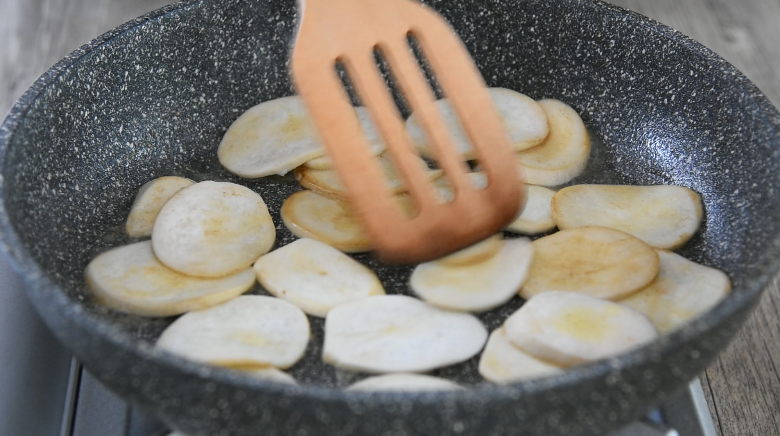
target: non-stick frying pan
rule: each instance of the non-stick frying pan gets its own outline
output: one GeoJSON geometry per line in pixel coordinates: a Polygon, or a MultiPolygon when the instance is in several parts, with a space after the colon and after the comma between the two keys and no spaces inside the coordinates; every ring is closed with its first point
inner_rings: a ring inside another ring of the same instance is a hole
{"type": "MultiPolygon", "coordinates": [[[[303,385],[296,388],[253,379],[235,372],[196,364],[153,349],[154,339],[173,319],[146,319],[110,311],[96,304],[83,285],[83,268],[97,253],[128,242],[121,229],[136,190],[147,180],[168,174],[200,180],[222,180],[245,184],[263,195],[277,223],[279,246],[294,240],[278,219],[281,202],[300,187],[290,177],[239,180],[220,167],[215,152],[222,134],[240,113],[261,101],[292,94],[286,61],[296,22],[293,0],[202,0],[173,5],[127,24],[91,42],[53,67],[19,100],[0,130],[1,179],[0,230],[4,248],[27,284],[29,296],[50,327],[88,369],[118,394],[190,434],[399,435],[578,435],[601,434],[639,416],[698,374],[727,345],[777,268],[780,245],[780,115],[743,75],[705,48],[670,29],[633,13],[591,0],[430,1],[430,5],[444,15],[462,37],[489,85],[514,89],[535,98],[555,97],[572,105],[584,118],[595,144],[587,171],[573,183],[678,184],[701,193],[706,209],[705,225],[680,254],[729,273],[735,288],[728,298],[705,316],[633,353],[573,369],[557,376],[500,387],[484,383],[476,373],[476,359],[436,372],[472,388],[461,393],[347,393],[337,388],[365,376],[335,369],[321,361],[322,319],[311,319],[313,336],[305,358],[290,371],[303,385]]],[[[389,293],[408,293],[409,268],[382,266],[366,254],[356,257],[377,270],[389,293]]],[[[522,303],[517,298],[504,307],[479,316],[491,330],[522,303]]]]}

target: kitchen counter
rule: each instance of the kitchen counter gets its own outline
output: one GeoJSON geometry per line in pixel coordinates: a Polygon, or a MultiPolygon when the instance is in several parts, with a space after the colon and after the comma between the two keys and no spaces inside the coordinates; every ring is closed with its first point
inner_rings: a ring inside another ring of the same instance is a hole
{"type": "MultiPolygon", "coordinates": [[[[5,114],[14,102],[41,73],[58,60],[82,44],[121,23],[168,3],[164,0],[37,0],[0,0],[0,94],[0,113],[5,114]]],[[[716,428],[721,436],[763,436],[780,435],[780,303],[780,290],[777,277],[765,294],[759,306],[730,346],[706,371],[701,378],[716,428]]],[[[677,29],[715,51],[747,75],[769,98],[776,106],[780,106],[780,0],[744,0],[737,2],[726,0],[613,0],[614,3],[646,15],[677,29]]]]}

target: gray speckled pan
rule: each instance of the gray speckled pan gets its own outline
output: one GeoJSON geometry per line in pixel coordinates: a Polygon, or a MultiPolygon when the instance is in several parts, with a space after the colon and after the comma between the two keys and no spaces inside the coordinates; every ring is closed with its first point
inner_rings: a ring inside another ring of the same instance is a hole
{"type": "MultiPolygon", "coordinates": [[[[96,376],[119,394],[189,434],[338,435],[596,435],[637,417],[699,373],[734,335],[777,268],[780,249],[780,115],[744,76],[711,52],[674,31],[638,15],[595,1],[569,0],[486,1],[456,0],[431,2],[460,33],[490,85],[511,88],[536,98],[557,97],[576,108],[602,146],[595,147],[589,168],[576,182],[686,185],[703,195],[707,223],[681,254],[728,272],[735,291],[708,315],[636,352],[574,369],[558,376],[501,387],[484,384],[475,372],[476,358],[438,373],[474,388],[464,392],[425,394],[348,394],[336,388],[363,376],[337,371],[319,360],[322,320],[312,319],[314,335],[305,358],[290,371],[302,384],[301,388],[272,384],[228,371],[196,364],[153,350],[154,339],[172,319],[149,320],[105,310],[95,303],[83,287],[83,268],[98,252],[127,242],[120,231],[137,188],[154,177],[170,175],[239,182],[263,194],[276,220],[281,245],[293,240],[278,218],[282,200],[299,188],[289,177],[246,181],[231,176],[217,164],[216,148],[225,130],[242,111],[262,101],[293,93],[285,64],[296,21],[293,0],[217,1],[203,0],[168,7],[109,32],[56,64],[20,99],[0,129],[1,180],[0,227],[4,248],[29,286],[29,296],[54,332],[96,376]]],[[[407,292],[408,268],[380,266],[367,255],[358,259],[376,267],[389,292],[407,292]]],[[[506,307],[480,316],[491,330],[522,302],[516,298],[506,307]]]]}

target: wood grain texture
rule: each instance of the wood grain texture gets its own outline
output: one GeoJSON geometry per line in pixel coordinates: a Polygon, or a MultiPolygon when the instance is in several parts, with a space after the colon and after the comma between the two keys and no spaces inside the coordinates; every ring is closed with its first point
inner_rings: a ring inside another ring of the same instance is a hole
{"type": "MultiPolygon", "coordinates": [[[[0,113],[5,114],[14,102],[37,77],[58,60],[90,39],[128,20],[168,3],[164,0],[0,0],[0,113]]],[[[768,289],[756,311],[728,349],[703,375],[702,380],[716,426],[722,436],[763,436],[780,435],[780,316],[780,289],[776,280],[768,289]]],[[[776,106],[780,106],[780,0],[612,0],[616,4],[636,11],[671,26],[707,46],[745,73],[769,98],[776,106]]]]}

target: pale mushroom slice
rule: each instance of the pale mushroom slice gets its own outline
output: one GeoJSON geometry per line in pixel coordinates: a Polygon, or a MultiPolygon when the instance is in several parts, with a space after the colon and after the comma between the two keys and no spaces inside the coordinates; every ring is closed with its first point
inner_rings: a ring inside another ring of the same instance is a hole
{"type": "Polygon", "coordinates": [[[131,207],[125,227],[126,234],[131,237],[146,237],[151,235],[155,221],[160,210],[167,201],[175,194],[181,190],[194,184],[193,181],[182,177],[170,176],[165,176],[153,180],[143,185],[139,190],[131,207]]]}
{"type": "Polygon", "coordinates": [[[518,153],[518,163],[523,171],[527,182],[534,185],[551,186],[556,186],[567,182],[581,173],[584,169],[587,163],[590,151],[590,139],[584,123],[574,109],[561,101],[550,99],[538,101],[547,115],[550,131],[546,139],[539,145],[531,149],[518,153]]]}
{"type": "Polygon", "coordinates": [[[521,289],[520,294],[525,300],[545,292],[554,291],[576,292],[610,300],[617,300],[625,297],[644,287],[656,277],[660,267],[658,254],[653,248],[637,238],[619,230],[593,226],[563,230],[534,241],[534,257],[528,279],[521,289]]]}
{"type": "Polygon", "coordinates": [[[347,253],[371,251],[372,245],[363,227],[355,213],[346,201],[324,197],[312,191],[304,190],[295,193],[286,199],[281,209],[281,216],[284,224],[295,236],[317,240],[347,253]]]}
{"type": "Polygon", "coordinates": [[[639,312],[619,304],[583,294],[553,291],[538,295],[528,301],[505,321],[504,330],[506,337],[511,344],[536,357],[564,366],[570,366],[614,356],[642,346],[657,337],[657,332],[649,319],[639,312]]]}
{"type": "Polygon", "coordinates": [[[506,338],[503,326],[491,332],[479,362],[478,371],[483,378],[497,384],[506,384],[528,379],[538,378],[559,373],[563,371],[561,367],[534,357],[511,344],[506,338]]]}
{"type": "MultiPolygon", "coordinates": [[[[547,116],[539,104],[528,96],[505,88],[488,88],[489,93],[506,129],[513,150],[520,151],[531,148],[539,144],[547,137],[549,130],[547,116]]],[[[469,139],[451,103],[446,99],[442,99],[435,102],[453,139],[456,149],[464,160],[471,160],[477,157],[469,139]]],[[[412,140],[424,157],[435,158],[430,146],[427,136],[419,123],[417,115],[413,113],[407,120],[407,130],[412,140]]]]}
{"type": "Polygon", "coordinates": [[[247,110],[229,127],[220,143],[218,150],[219,161],[229,171],[239,176],[247,178],[257,178],[274,174],[282,175],[308,161],[324,155],[325,151],[317,136],[316,130],[302,101],[296,95],[263,102],[247,110]]]}
{"type": "Polygon", "coordinates": [[[719,270],[698,264],[672,252],[659,251],[661,268],[658,277],[646,287],[619,302],[645,314],[662,333],[675,329],[692,319],[706,312],[719,303],[731,291],[731,284],[727,275],[719,270]]]}
{"type": "Polygon", "coordinates": [[[258,379],[281,383],[293,385],[297,385],[298,384],[294,377],[287,373],[277,368],[270,366],[266,366],[262,367],[241,367],[231,368],[258,379]]]}
{"type": "Polygon", "coordinates": [[[437,261],[420,264],[413,271],[410,281],[411,289],[425,301],[433,305],[447,310],[481,312],[500,306],[512,298],[518,291],[526,280],[533,257],[533,247],[529,239],[522,238],[503,241],[503,245],[497,253],[481,261],[465,265],[450,266],[437,261]]]}
{"type": "Polygon", "coordinates": [[[404,392],[442,391],[463,390],[463,387],[449,380],[437,377],[426,375],[410,373],[395,373],[369,377],[353,384],[347,387],[346,390],[351,391],[363,391],[374,392],[378,391],[395,392],[399,391],[404,392]]]}
{"type": "Polygon", "coordinates": [[[197,278],[178,273],[166,267],[156,259],[152,250],[151,241],[145,241],[115,248],[99,255],[91,261],[85,270],[86,285],[101,303],[113,309],[142,316],[153,317],[164,317],[207,308],[227,301],[249,290],[255,282],[253,269],[248,268],[231,275],[219,278],[197,278]]]}
{"type": "Polygon", "coordinates": [[[547,232],[555,229],[556,225],[553,219],[551,208],[551,204],[555,191],[544,187],[532,185],[528,185],[527,190],[525,207],[517,218],[504,229],[510,232],[528,235],[533,235],[547,232]]]}
{"type": "Polygon", "coordinates": [[[469,314],[444,311],[414,298],[401,295],[386,295],[371,297],[337,306],[328,313],[325,323],[325,336],[323,350],[323,360],[340,368],[373,373],[406,372],[423,372],[468,360],[482,349],[488,333],[477,318],[469,314]]]}
{"type": "Polygon", "coordinates": [[[251,266],[257,258],[271,249],[275,240],[275,226],[262,197],[248,188],[230,183],[206,181],[196,184],[177,193],[162,208],[155,223],[152,236],[152,244],[155,254],[161,262],[170,268],[182,273],[199,277],[217,277],[231,274],[251,266]]]}
{"type": "Polygon", "coordinates": [[[483,261],[493,256],[501,250],[504,246],[504,242],[501,234],[496,234],[471,246],[436,260],[435,263],[439,265],[453,267],[478,263],[483,261]]]}
{"type": "Polygon", "coordinates": [[[557,226],[562,229],[594,225],[617,229],[636,236],[655,248],[674,250],[685,244],[699,228],[703,215],[701,200],[698,194],[685,187],[667,185],[645,186],[595,185],[576,185],[561,189],[552,199],[552,213],[557,226]]]}
{"type": "MultiPolygon", "coordinates": [[[[300,167],[295,170],[295,175],[300,184],[304,187],[325,196],[336,199],[348,199],[348,194],[337,173],[335,170],[317,170],[304,167],[300,167]]],[[[393,194],[398,194],[406,191],[403,177],[396,169],[389,152],[383,152],[377,158],[381,169],[386,181],[388,190],[393,194]]],[[[442,170],[428,170],[428,166],[423,160],[418,158],[420,166],[426,169],[429,179],[434,180],[441,176],[442,170]]]]}
{"type": "Polygon", "coordinates": [[[227,367],[272,366],[285,369],[296,363],[303,355],[310,337],[310,329],[307,317],[299,308],[281,299],[265,296],[250,295],[238,297],[223,304],[205,310],[190,312],[177,319],[164,331],[156,343],[156,347],[191,360],[227,367]]]}
{"type": "MultiPolygon", "coordinates": [[[[367,109],[364,107],[354,107],[361,126],[364,137],[368,143],[373,154],[377,155],[381,153],[385,150],[385,145],[380,133],[371,119],[367,109]]],[[[333,168],[333,162],[331,156],[326,155],[307,161],[304,165],[309,168],[314,169],[324,170],[333,168]]]]}
{"type": "Polygon", "coordinates": [[[324,318],[330,310],[338,305],[376,295],[381,295],[385,293],[383,286],[373,271],[333,247],[312,239],[299,239],[259,258],[255,263],[254,268],[258,280],[268,292],[295,305],[308,314],[324,318]]]}

